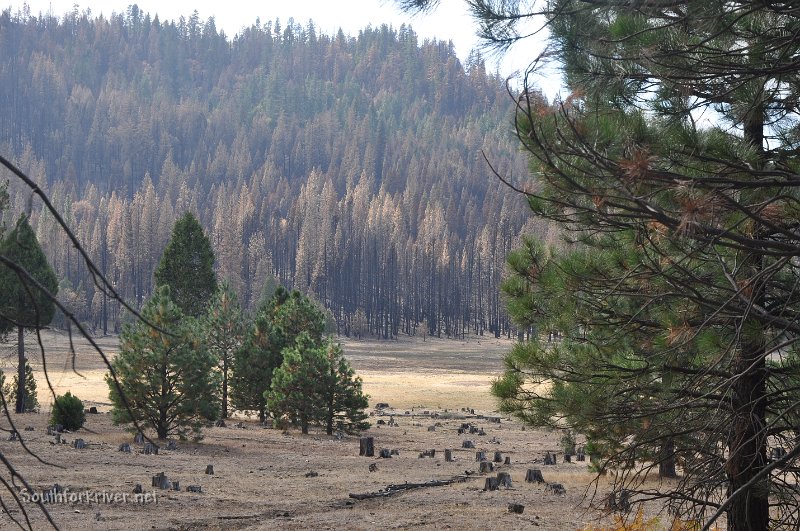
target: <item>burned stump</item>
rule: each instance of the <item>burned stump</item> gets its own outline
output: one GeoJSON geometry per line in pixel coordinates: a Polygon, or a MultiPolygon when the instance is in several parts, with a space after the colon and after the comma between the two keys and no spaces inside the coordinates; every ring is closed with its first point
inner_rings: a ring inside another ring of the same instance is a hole
{"type": "Polygon", "coordinates": [[[557,495],[566,495],[566,490],[561,483],[550,483],[546,485],[545,491],[557,495]]]}
{"type": "Polygon", "coordinates": [[[77,449],[85,449],[87,445],[86,444],[84,440],[79,438],[80,439],[76,439],[73,443],[73,447],[77,449]]]}
{"type": "Polygon", "coordinates": [[[508,488],[512,488],[512,479],[510,473],[506,472],[498,472],[497,476],[499,485],[508,488]]]}
{"type": "Polygon", "coordinates": [[[143,433],[139,432],[134,436],[134,444],[135,444],[139,445],[144,444],[144,437],[143,433]]]}
{"type": "Polygon", "coordinates": [[[494,467],[492,462],[488,461],[481,461],[480,464],[480,473],[482,474],[492,472],[494,471],[494,467]]]}
{"type": "Polygon", "coordinates": [[[133,491],[134,494],[142,494],[143,492],[143,488],[141,484],[137,483],[134,488],[133,491]]]}
{"type": "Polygon", "coordinates": [[[131,453],[131,447],[129,443],[123,443],[119,445],[118,451],[126,453],[131,453]]]}
{"type": "Polygon", "coordinates": [[[511,513],[518,514],[522,514],[524,510],[524,505],[512,503],[508,505],[508,512],[511,513]]]}
{"type": "Polygon", "coordinates": [[[473,448],[475,447],[473,441],[469,440],[465,440],[462,444],[462,448],[469,449],[473,448]]]}
{"type": "Polygon", "coordinates": [[[525,481],[531,483],[535,482],[536,483],[544,483],[543,476],[541,470],[537,469],[528,469],[525,477],[525,481]]]}
{"type": "Polygon", "coordinates": [[[484,491],[493,491],[498,490],[499,486],[498,478],[494,477],[487,477],[485,481],[484,491]]]}
{"type": "Polygon", "coordinates": [[[374,437],[361,437],[360,440],[360,446],[359,455],[367,457],[374,457],[374,437]]]}
{"type": "Polygon", "coordinates": [[[197,493],[201,493],[203,488],[199,485],[188,485],[186,489],[187,492],[197,493]]]}
{"type": "Polygon", "coordinates": [[[445,460],[447,462],[451,462],[453,461],[452,450],[448,449],[446,449],[444,450],[445,460]]]}
{"type": "Polygon", "coordinates": [[[386,448],[381,448],[379,451],[379,458],[391,458],[391,453],[390,449],[386,448]]]}
{"type": "Polygon", "coordinates": [[[495,463],[499,463],[503,462],[503,457],[501,452],[499,451],[495,451],[493,460],[495,463]]]}
{"type": "Polygon", "coordinates": [[[171,483],[167,477],[164,472],[161,472],[152,477],[152,487],[158,488],[162,490],[167,490],[171,487],[171,483]]]}
{"type": "Polygon", "coordinates": [[[214,470],[213,465],[210,464],[206,466],[205,474],[210,475],[214,475],[214,470]]]}
{"type": "Polygon", "coordinates": [[[551,454],[547,451],[545,456],[543,464],[546,465],[555,465],[556,463],[556,458],[555,454],[551,454]]]}
{"type": "Polygon", "coordinates": [[[156,445],[152,443],[149,442],[144,445],[143,453],[146,455],[158,455],[158,453],[159,447],[156,445]]]}

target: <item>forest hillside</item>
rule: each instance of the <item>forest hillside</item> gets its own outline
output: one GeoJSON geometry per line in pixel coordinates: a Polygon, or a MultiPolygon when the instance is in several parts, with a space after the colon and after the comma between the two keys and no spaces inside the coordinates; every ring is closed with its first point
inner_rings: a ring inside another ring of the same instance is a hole
{"type": "MultiPolygon", "coordinates": [[[[76,10],[61,16],[32,16],[29,12],[6,10],[0,16],[0,46],[6,58],[0,65],[0,148],[47,191],[98,265],[125,299],[139,308],[153,291],[153,273],[176,218],[188,210],[195,212],[212,241],[218,276],[229,281],[247,309],[255,309],[265,287],[278,282],[311,294],[328,308],[341,333],[382,337],[424,333],[443,337],[512,333],[499,293],[506,255],[524,231],[546,237],[546,226],[530,221],[524,199],[501,185],[483,159],[483,152],[502,173],[525,176],[526,161],[511,133],[513,102],[501,77],[488,73],[478,51],[461,63],[450,42],[419,41],[411,27],[367,27],[356,35],[322,35],[312,23],[258,22],[231,38],[195,13],[175,21],[164,21],[133,6],[107,19],[76,10]]],[[[88,325],[113,333],[127,317],[98,290],[79,264],[80,257],[46,214],[11,182],[12,202],[5,224],[29,208],[34,229],[60,279],[59,297],[88,325]]]]}

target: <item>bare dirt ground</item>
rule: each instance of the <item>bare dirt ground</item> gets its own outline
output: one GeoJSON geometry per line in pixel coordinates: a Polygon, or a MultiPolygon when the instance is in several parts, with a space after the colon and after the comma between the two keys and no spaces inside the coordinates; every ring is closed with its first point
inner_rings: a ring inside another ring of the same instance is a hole
{"type": "MultiPolygon", "coordinates": [[[[511,344],[502,340],[344,342],[345,352],[364,381],[373,413],[376,403],[388,403],[391,407],[372,416],[373,427],[364,435],[374,437],[376,457],[359,457],[359,437],[347,436],[340,440],[317,431],[305,436],[296,431],[269,430],[245,419],[229,421],[226,427],[209,428],[202,443],[178,442],[174,451],[162,447],[158,455],[145,455],[129,433],[111,424],[102,360],[83,343],[76,345],[75,368],[82,376],[72,373],[72,357],[66,335],[49,333],[45,337],[49,377],[58,394],[69,390],[98,410],[79,433],[64,435],[69,444],[56,444],[46,431],[51,399],[42,375],[42,361],[29,335],[30,358],[38,381],[42,413],[11,416],[24,442],[45,464],[25,452],[19,441],[9,441],[7,433],[0,433],[0,452],[19,468],[38,493],[59,483],[67,494],[46,506],[62,529],[530,529],[566,530],[609,524],[610,518],[588,508],[584,496],[593,478],[583,463],[541,464],[545,451],[559,451],[559,434],[526,429],[512,419],[490,422],[496,404],[488,392],[491,381],[502,369],[502,355],[511,344]],[[410,490],[384,498],[354,500],[348,494],[378,492],[388,485],[460,478],[465,480],[448,485],[410,490]],[[475,457],[480,449],[491,459],[497,450],[510,458],[510,464],[497,467],[494,473],[481,475],[475,457]],[[484,492],[485,478],[501,470],[512,474],[512,488],[484,492]],[[549,493],[545,484],[523,482],[528,468],[540,468],[547,483],[562,483],[567,494],[549,493]],[[153,489],[150,478],[161,471],[180,484],[181,491],[153,489]],[[457,433],[464,422],[483,429],[486,435],[457,433]],[[389,459],[376,458],[381,448],[399,451],[389,459]],[[133,488],[141,483],[147,498],[134,500],[133,488]],[[525,505],[522,515],[507,512],[510,503],[525,505]],[[79,436],[89,447],[78,451],[70,445],[79,436]],[[117,451],[123,442],[132,443],[132,454],[117,451]],[[451,448],[455,461],[446,463],[443,450],[451,448]],[[186,492],[188,485],[200,485],[201,493],[186,492]],[[472,440],[476,449],[461,448],[465,440],[472,440]],[[435,457],[419,457],[426,450],[435,450],[435,457]],[[393,418],[397,426],[377,425],[393,418]],[[208,464],[214,467],[214,475],[204,474],[208,464]]],[[[26,502],[34,529],[46,528],[46,521],[33,503],[26,502]]],[[[0,514],[0,529],[11,526],[10,516],[21,517],[19,509],[12,509],[11,514],[0,514]]],[[[111,356],[117,347],[117,338],[104,338],[100,342],[111,356]]],[[[0,345],[8,368],[14,356],[9,345],[0,345]]],[[[10,429],[8,419],[1,420],[0,428],[10,429]]],[[[0,495],[7,504],[10,497],[3,491],[0,495]]]]}

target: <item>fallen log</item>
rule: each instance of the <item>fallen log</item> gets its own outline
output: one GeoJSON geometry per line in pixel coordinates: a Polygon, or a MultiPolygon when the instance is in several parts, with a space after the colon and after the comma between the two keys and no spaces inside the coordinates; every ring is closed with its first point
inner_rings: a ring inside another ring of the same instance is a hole
{"type": "Polygon", "coordinates": [[[446,480],[433,480],[421,483],[408,483],[392,485],[388,485],[383,489],[376,492],[362,493],[350,493],[349,497],[353,499],[360,500],[388,497],[403,491],[420,488],[444,486],[465,481],[476,478],[469,476],[457,476],[446,480]]]}

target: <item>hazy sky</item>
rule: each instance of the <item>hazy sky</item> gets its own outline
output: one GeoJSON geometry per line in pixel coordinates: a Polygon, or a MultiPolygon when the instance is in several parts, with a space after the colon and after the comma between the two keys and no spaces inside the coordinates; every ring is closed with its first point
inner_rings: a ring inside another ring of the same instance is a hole
{"type": "MultiPolygon", "coordinates": [[[[359,30],[369,25],[378,26],[385,23],[397,28],[404,23],[411,25],[422,41],[426,38],[453,41],[458,56],[463,61],[471,49],[479,45],[475,32],[475,24],[468,14],[463,0],[441,0],[439,6],[434,12],[412,16],[401,12],[391,0],[278,0],[246,1],[230,0],[226,2],[202,0],[27,0],[32,14],[49,13],[60,16],[72,10],[75,3],[81,11],[90,8],[94,16],[125,12],[128,5],[136,3],[142,11],[157,14],[161,20],[177,20],[181,15],[188,17],[196,8],[203,22],[213,15],[218,29],[223,29],[230,39],[243,27],[252,25],[258,16],[263,24],[278,17],[284,23],[291,17],[302,26],[311,18],[319,30],[327,34],[334,34],[341,27],[345,34],[356,36],[359,30]]],[[[524,43],[528,46],[517,45],[500,63],[500,73],[507,77],[517,70],[524,70],[533,54],[524,48],[539,43],[524,43]]],[[[23,5],[21,1],[8,4],[14,12],[23,5]]],[[[487,60],[490,69],[494,70],[495,61],[490,55],[487,60]]]]}

